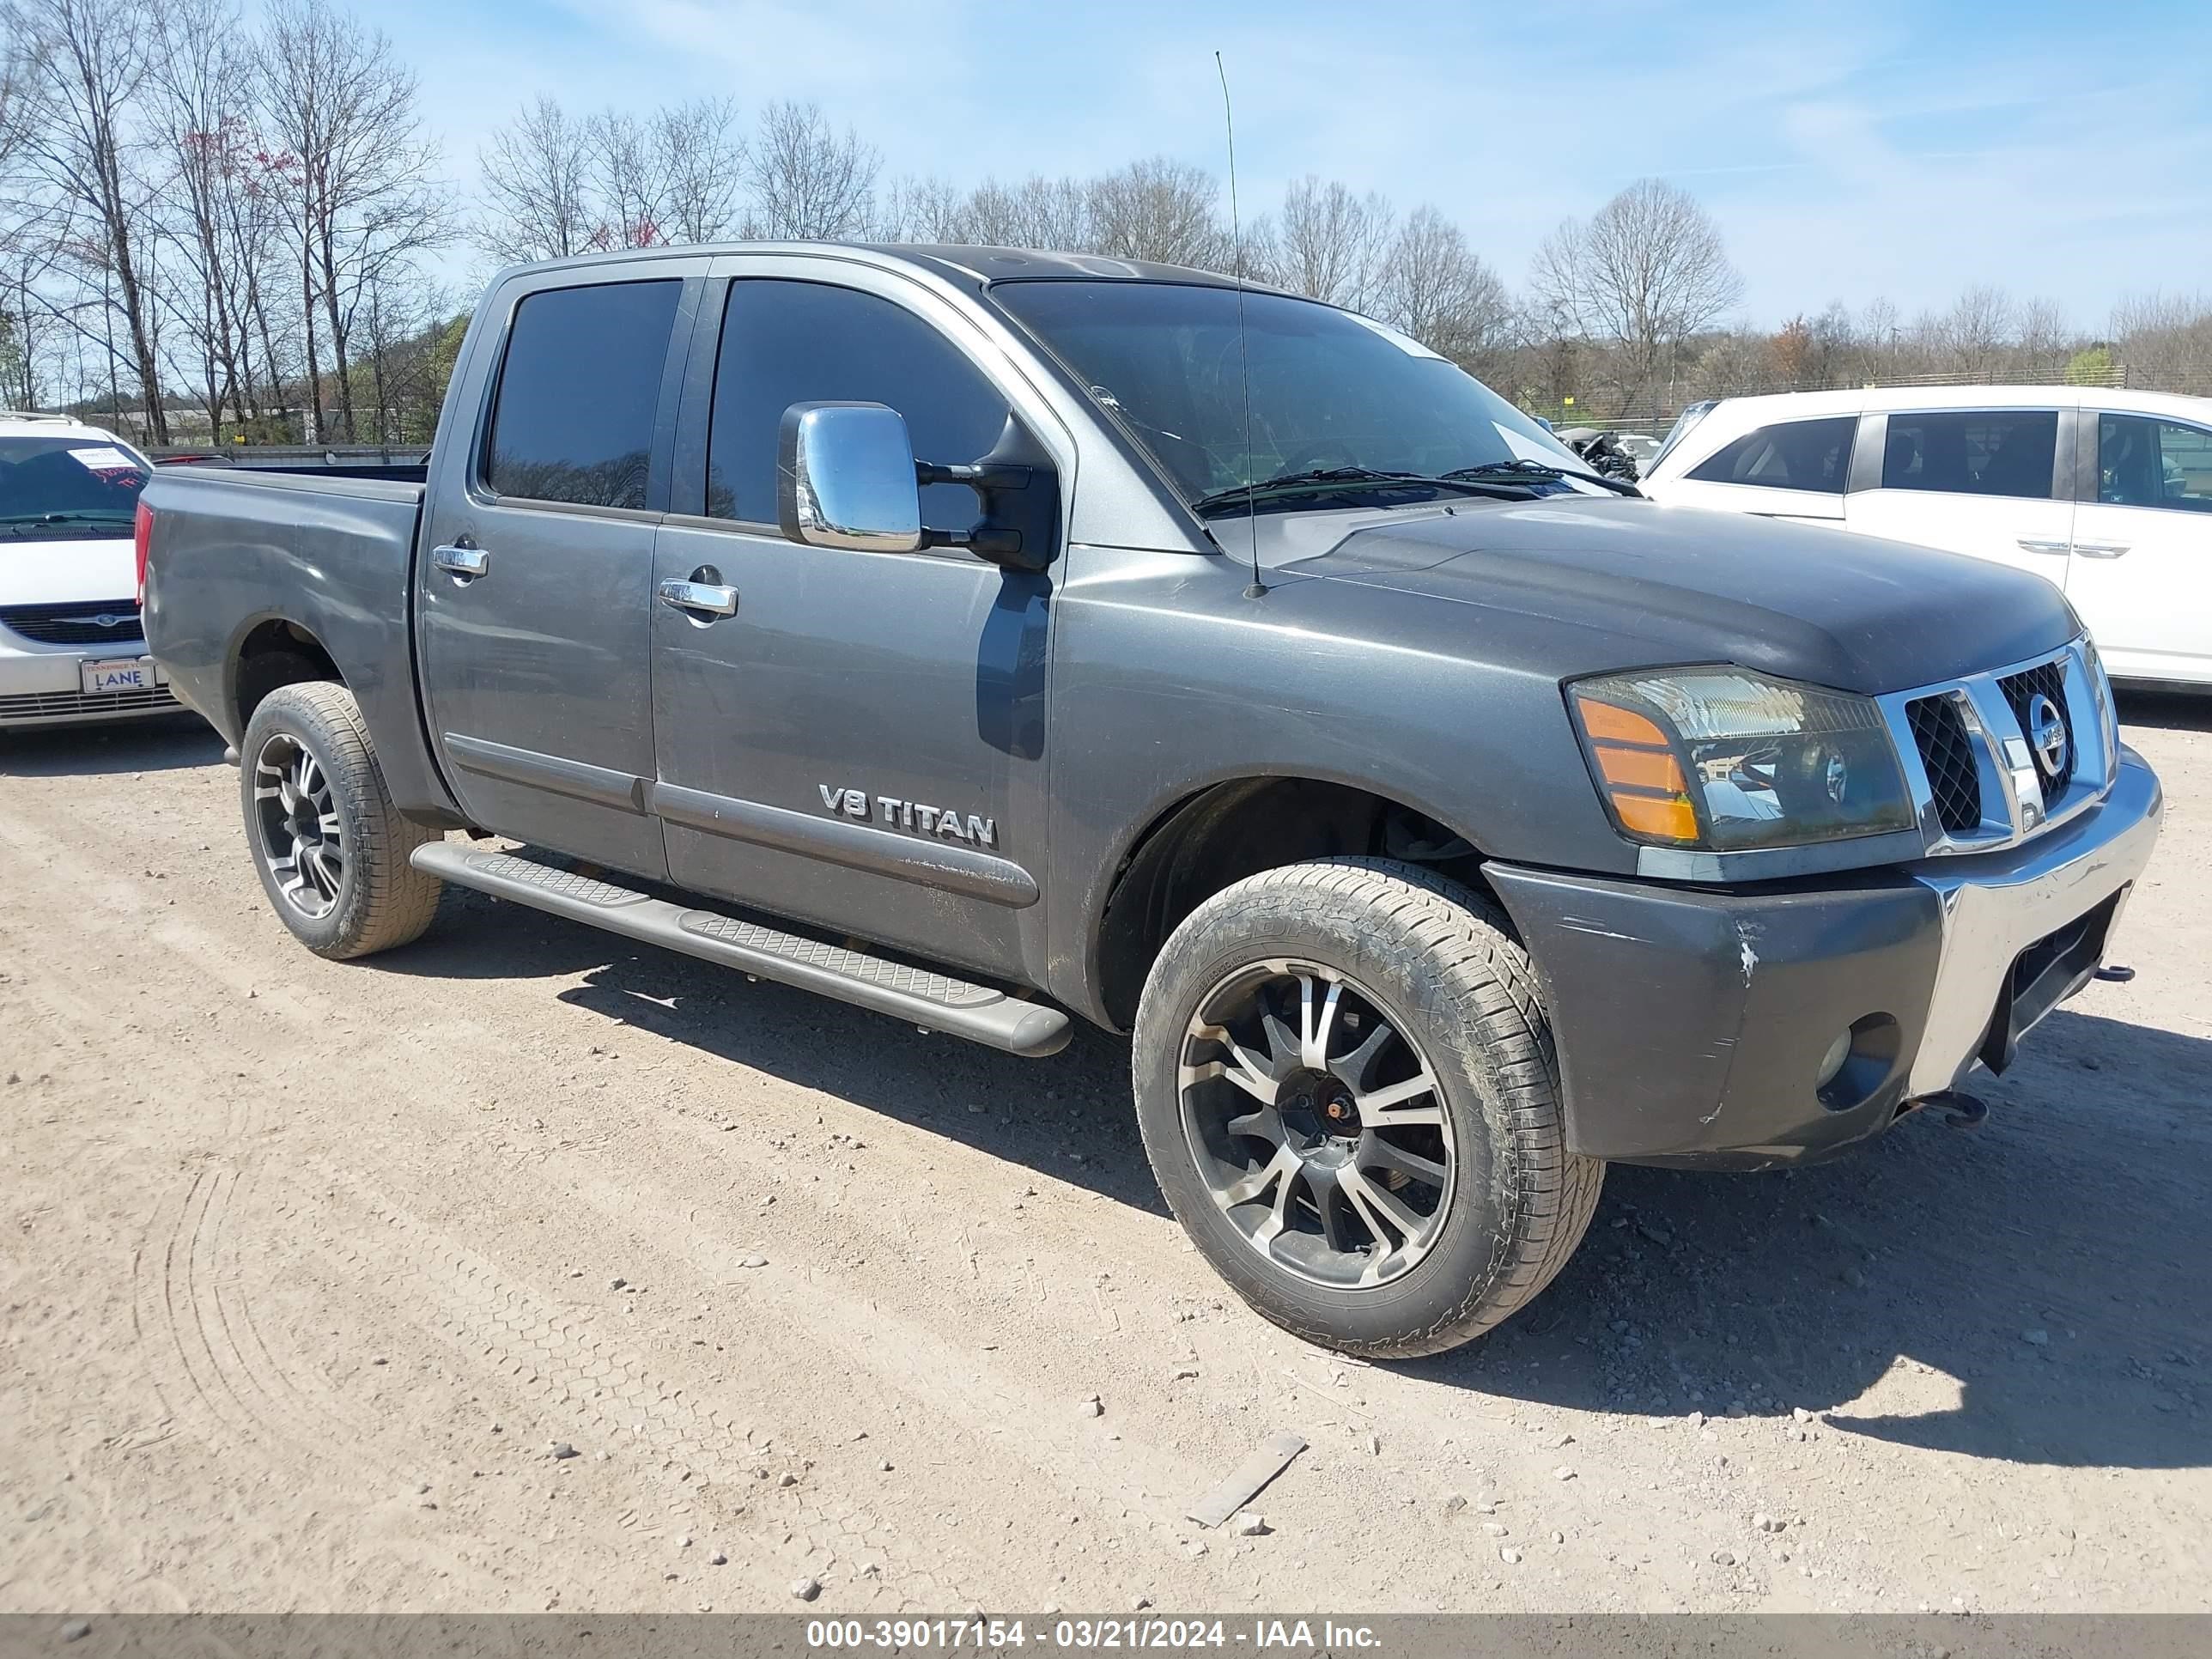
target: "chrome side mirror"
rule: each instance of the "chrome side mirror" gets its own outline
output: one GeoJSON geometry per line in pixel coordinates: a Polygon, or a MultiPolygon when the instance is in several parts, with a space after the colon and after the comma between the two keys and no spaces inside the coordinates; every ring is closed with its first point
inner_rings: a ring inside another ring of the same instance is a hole
{"type": "Polygon", "coordinates": [[[792,404],[785,412],[780,427],[777,490],[779,526],[785,538],[805,546],[906,554],[923,546],[917,467],[902,415],[880,403],[814,402],[792,404]]]}

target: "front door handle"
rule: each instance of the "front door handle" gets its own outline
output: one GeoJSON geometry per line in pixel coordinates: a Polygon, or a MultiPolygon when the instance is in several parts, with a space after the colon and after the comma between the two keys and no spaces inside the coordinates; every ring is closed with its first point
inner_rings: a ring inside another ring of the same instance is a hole
{"type": "Polygon", "coordinates": [[[697,616],[726,617],[735,614],[738,607],[738,592],[732,586],[666,578],[658,583],[657,593],[661,603],[672,608],[697,616]]]}
{"type": "Polygon", "coordinates": [[[487,574],[489,564],[489,550],[481,548],[442,544],[432,549],[432,562],[439,568],[465,582],[487,574]]]}
{"type": "Polygon", "coordinates": [[[2062,556],[2068,554],[2069,544],[2063,539],[2020,538],[2016,544],[2024,551],[2039,554],[2062,556]]]}
{"type": "Polygon", "coordinates": [[[2130,550],[2130,544],[2076,542],[2073,550],[2085,557],[2106,560],[2117,559],[2125,555],[2130,550]]]}

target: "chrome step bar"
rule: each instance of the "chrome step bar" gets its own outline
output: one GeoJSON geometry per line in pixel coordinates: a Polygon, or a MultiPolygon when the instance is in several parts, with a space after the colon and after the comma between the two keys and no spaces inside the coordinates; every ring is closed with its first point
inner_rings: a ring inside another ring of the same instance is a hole
{"type": "Polygon", "coordinates": [[[1061,1009],[1020,1000],[994,988],[702,909],[684,907],[597,878],[503,853],[445,841],[421,846],[410,856],[415,867],[447,881],[649,944],[791,985],[1024,1057],[1043,1057],[1060,1051],[1072,1036],[1070,1017],[1061,1009]]]}

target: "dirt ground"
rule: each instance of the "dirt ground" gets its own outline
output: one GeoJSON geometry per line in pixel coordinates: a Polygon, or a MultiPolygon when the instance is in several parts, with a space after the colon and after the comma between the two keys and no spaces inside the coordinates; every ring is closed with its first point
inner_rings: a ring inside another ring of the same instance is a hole
{"type": "Polygon", "coordinates": [[[818,1610],[1162,1611],[2212,1609],[2212,702],[2132,700],[2129,736],[2165,774],[2168,827],[2116,950],[2142,976],[2093,988],[2041,1027],[1976,1133],[1911,1120],[1861,1158],[1790,1175],[1708,1176],[1615,1170],[1583,1250],[1543,1298],[1489,1340],[1437,1360],[1385,1369],[1340,1359],[1282,1336],[1226,1296],[1165,1214],[1141,1158],[1120,1042],[1092,1033],[1054,1061],[1022,1062],[522,910],[463,899],[421,945],[353,966],[310,957],[270,914],[246,859],[232,772],[202,728],[0,740],[0,1611],[795,1609],[794,1581],[819,1581],[818,1610]],[[1259,1501],[1265,1536],[1200,1532],[1181,1512],[1266,1436],[1290,1428],[1312,1443],[1259,1501]]]}

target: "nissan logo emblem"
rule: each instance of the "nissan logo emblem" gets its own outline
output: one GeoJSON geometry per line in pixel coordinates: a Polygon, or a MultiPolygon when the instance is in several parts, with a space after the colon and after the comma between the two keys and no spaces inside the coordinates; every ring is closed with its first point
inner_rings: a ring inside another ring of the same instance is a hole
{"type": "Polygon", "coordinates": [[[2055,779],[2063,775],[2069,757],[2069,739],[2065,721],[2058,708],[2048,696],[2039,693],[2032,697],[2027,706],[2027,736],[2046,775],[2055,779]]]}

